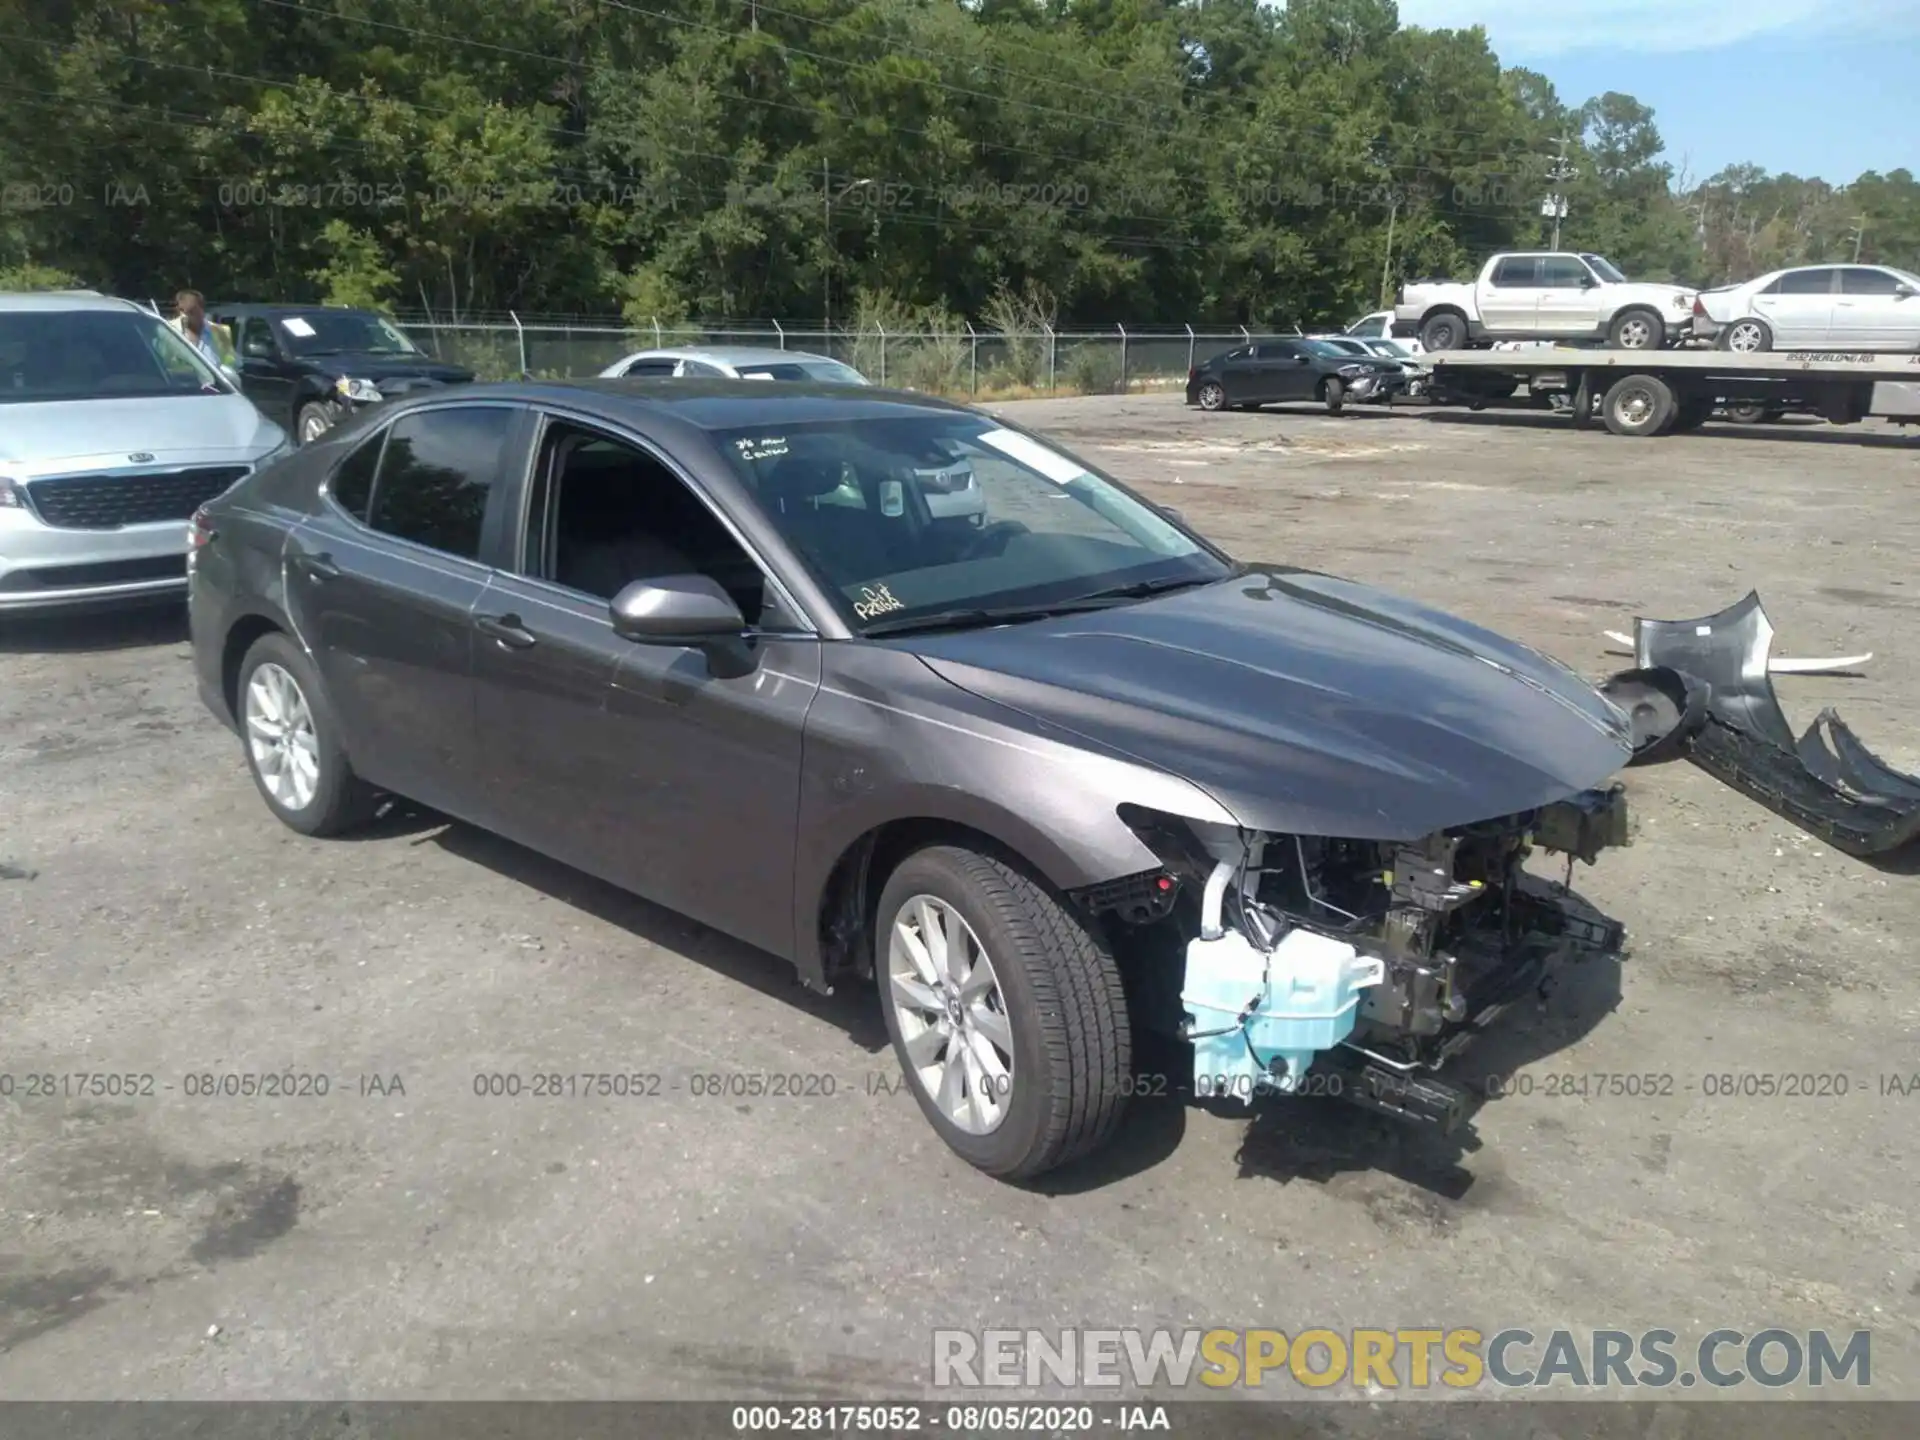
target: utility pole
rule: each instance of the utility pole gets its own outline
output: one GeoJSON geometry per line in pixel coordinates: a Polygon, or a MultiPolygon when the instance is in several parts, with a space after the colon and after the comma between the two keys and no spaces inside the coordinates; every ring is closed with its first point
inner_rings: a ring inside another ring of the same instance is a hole
{"type": "Polygon", "coordinates": [[[1380,303],[1384,308],[1388,303],[1395,223],[1397,212],[1398,198],[1396,194],[1391,201],[1380,292],[1380,303]]]}
{"type": "Polygon", "coordinates": [[[823,181],[822,188],[824,217],[823,234],[823,311],[824,348],[831,354],[831,266],[832,250],[830,169],[828,159],[823,155],[822,163],[823,181]]]}
{"type": "Polygon", "coordinates": [[[1855,217],[1853,226],[1850,232],[1853,243],[1853,262],[1859,262],[1867,216],[1862,215],[1855,217]]]}
{"type": "Polygon", "coordinates": [[[1553,188],[1541,205],[1541,214],[1552,219],[1552,239],[1549,249],[1559,250],[1561,222],[1568,214],[1567,200],[1561,187],[1579,172],[1568,163],[1567,148],[1570,139],[1564,131],[1558,143],[1558,153],[1548,173],[1548,182],[1553,188]]]}

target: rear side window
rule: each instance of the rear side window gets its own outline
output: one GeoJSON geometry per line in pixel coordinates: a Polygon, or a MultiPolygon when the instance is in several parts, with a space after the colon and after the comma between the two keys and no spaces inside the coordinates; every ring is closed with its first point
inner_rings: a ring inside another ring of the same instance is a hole
{"type": "Polygon", "coordinates": [[[1539,261],[1537,257],[1511,257],[1498,262],[1491,283],[1496,286],[1511,287],[1531,286],[1538,283],[1539,261]]]}
{"type": "Polygon", "coordinates": [[[465,406],[420,412],[400,418],[391,428],[379,465],[368,523],[376,530],[461,558],[478,559],[488,497],[500,471],[501,455],[512,429],[516,412],[506,406],[465,406]]]}
{"type": "Polygon", "coordinates": [[[1782,276],[1778,284],[1776,293],[1787,295],[1825,295],[1831,292],[1834,272],[1829,269],[1791,271],[1782,276]]]}
{"type": "Polygon", "coordinates": [[[1866,267],[1847,267],[1840,271],[1840,293],[1851,295],[1878,295],[1889,296],[1895,294],[1900,282],[1891,273],[1866,267]]]}
{"type": "Polygon", "coordinates": [[[363,523],[367,521],[375,474],[380,458],[385,432],[381,430],[353,450],[335,471],[329,482],[328,489],[333,500],[355,518],[363,523]]]}

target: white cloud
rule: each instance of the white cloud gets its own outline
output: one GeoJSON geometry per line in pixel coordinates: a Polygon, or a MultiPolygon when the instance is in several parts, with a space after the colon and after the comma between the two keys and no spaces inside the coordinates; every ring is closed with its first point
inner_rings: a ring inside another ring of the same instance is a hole
{"type": "Polygon", "coordinates": [[[1855,0],[1836,6],[1828,0],[1608,0],[1576,6],[1528,0],[1398,0],[1402,23],[1434,28],[1486,27],[1495,50],[1507,64],[1587,49],[1676,52],[1716,49],[1743,41],[1774,36],[1797,39],[1853,38],[1893,21],[1910,30],[1917,9],[1912,0],[1855,0]]]}

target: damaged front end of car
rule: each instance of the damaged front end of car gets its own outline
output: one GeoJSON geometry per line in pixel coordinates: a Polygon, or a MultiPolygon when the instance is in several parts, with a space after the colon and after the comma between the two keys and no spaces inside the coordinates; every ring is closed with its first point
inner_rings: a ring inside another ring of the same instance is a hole
{"type": "Polygon", "coordinates": [[[1624,792],[1617,785],[1583,792],[1525,813],[1440,831],[1413,843],[1260,833],[1135,811],[1125,818],[1166,863],[1166,872],[1109,909],[1139,934],[1158,933],[1158,960],[1138,967],[1150,1014],[1178,1016],[1178,1035],[1192,1045],[1194,1095],[1234,1101],[1293,1094],[1336,1095],[1401,1118],[1452,1130],[1470,1109],[1471,1095],[1439,1077],[1442,1067],[1516,1002],[1544,996],[1560,966],[1588,958],[1621,954],[1625,929],[1592,911],[1565,887],[1528,872],[1528,858],[1542,851],[1591,864],[1602,850],[1630,843],[1624,792]]]}

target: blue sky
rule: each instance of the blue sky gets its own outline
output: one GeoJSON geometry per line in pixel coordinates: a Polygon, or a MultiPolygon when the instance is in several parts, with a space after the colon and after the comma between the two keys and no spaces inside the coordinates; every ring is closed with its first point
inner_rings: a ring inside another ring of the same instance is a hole
{"type": "Polygon", "coordinates": [[[1398,0],[1402,22],[1433,27],[1483,25],[1503,63],[1536,69],[1551,78],[1563,101],[1572,105],[1612,88],[1631,94],[1653,108],[1670,163],[1701,180],[1729,163],[1752,162],[1774,173],[1790,172],[1844,183],[1865,170],[1920,169],[1920,0],[1593,0],[1576,6],[1541,0],[1398,0]]]}

